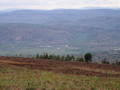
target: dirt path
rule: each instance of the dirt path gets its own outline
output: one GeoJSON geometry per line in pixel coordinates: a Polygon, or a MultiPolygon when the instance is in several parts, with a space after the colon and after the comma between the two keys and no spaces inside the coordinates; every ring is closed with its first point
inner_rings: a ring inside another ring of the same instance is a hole
{"type": "Polygon", "coordinates": [[[31,69],[38,69],[48,71],[52,71],[58,73],[70,74],[81,75],[92,76],[107,77],[105,76],[114,77],[120,77],[120,66],[104,65],[103,64],[89,63],[78,62],[74,61],[74,62],[67,61],[63,61],[47,60],[38,60],[27,58],[23,58],[7,57],[0,57],[0,63],[4,63],[13,65],[23,67],[27,67],[31,69]]]}

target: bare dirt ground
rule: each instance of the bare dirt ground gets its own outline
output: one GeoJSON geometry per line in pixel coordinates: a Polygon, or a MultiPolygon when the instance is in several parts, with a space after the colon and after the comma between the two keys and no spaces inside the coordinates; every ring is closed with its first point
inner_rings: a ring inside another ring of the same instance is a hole
{"type": "Polygon", "coordinates": [[[110,77],[115,77],[120,78],[120,66],[106,65],[94,63],[87,63],[75,61],[65,61],[49,60],[38,60],[37,58],[37,60],[29,58],[24,58],[8,57],[0,56],[0,63],[3,63],[17,66],[22,67],[26,67],[32,69],[37,69],[47,71],[52,71],[58,73],[70,74],[75,75],[81,75],[92,76],[107,77],[105,76],[110,77]]]}

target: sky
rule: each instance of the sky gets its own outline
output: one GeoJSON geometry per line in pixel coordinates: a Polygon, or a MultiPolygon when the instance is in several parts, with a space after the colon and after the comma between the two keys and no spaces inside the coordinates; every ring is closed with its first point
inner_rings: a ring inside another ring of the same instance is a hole
{"type": "Polygon", "coordinates": [[[100,7],[115,8],[120,8],[120,0],[0,0],[0,10],[11,9],[78,9],[86,7],[100,7]]]}

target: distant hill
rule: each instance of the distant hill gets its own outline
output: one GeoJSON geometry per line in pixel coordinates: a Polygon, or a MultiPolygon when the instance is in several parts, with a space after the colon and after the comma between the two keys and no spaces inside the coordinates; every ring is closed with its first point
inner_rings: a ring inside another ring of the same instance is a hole
{"type": "Polygon", "coordinates": [[[4,48],[12,47],[15,45],[20,45],[21,48],[31,45],[31,49],[32,48],[39,44],[39,46],[44,45],[68,45],[72,47],[76,47],[91,50],[106,50],[119,48],[120,43],[119,38],[120,40],[120,10],[104,9],[96,9],[82,10],[63,9],[59,10],[19,10],[1,13],[0,16],[0,45],[1,43],[0,49],[3,49],[4,46],[7,46],[4,48]]]}

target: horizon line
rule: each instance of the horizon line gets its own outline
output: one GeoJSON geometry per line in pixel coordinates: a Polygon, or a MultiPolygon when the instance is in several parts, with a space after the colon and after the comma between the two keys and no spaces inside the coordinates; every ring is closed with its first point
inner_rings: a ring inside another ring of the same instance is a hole
{"type": "Polygon", "coordinates": [[[83,7],[81,8],[62,8],[48,9],[41,9],[37,8],[39,9],[35,8],[14,8],[4,9],[0,9],[0,11],[14,10],[43,10],[47,11],[54,10],[83,10],[96,9],[120,9],[120,7],[83,7]]]}

